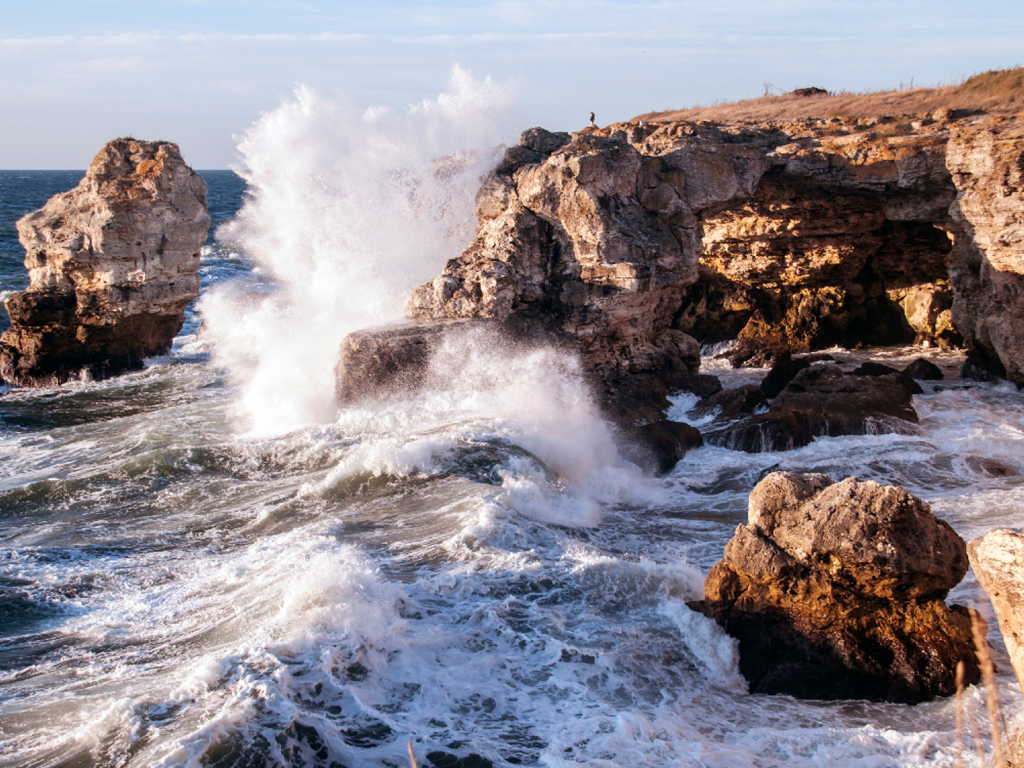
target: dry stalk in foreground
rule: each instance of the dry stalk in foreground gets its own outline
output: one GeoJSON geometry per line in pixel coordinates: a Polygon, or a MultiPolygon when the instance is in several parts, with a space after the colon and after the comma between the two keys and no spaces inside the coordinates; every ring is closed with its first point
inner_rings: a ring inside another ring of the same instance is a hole
{"type": "Polygon", "coordinates": [[[411,764],[411,768],[418,768],[418,764],[415,758],[412,744],[410,739],[408,742],[408,748],[409,756],[411,764]]]}
{"type": "MultiPolygon", "coordinates": [[[[993,764],[998,768],[1002,768],[1008,764],[1004,761],[1002,739],[1006,729],[995,683],[995,666],[990,655],[987,637],[987,623],[976,609],[970,607],[969,612],[971,619],[973,639],[986,693],[986,701],[993,746],[993,764]]],[[[977,743],[978,737],[972,716],[971,721],[977,743]]],[[[982,766],[985,762],[979,744],[979,753],[982,757],[982,766]]]]}

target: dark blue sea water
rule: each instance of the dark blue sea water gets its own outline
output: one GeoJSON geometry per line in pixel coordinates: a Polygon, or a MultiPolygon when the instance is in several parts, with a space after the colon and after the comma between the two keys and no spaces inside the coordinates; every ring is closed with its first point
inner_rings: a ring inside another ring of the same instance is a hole
{"type": "MultiPolygon", "coordinates": [[[[330,372],[338,351],[301,322],[303,304],[329,305],[333,290],[360,301],[359,271],[330,270],[333,261],[375,258],[372,234],[430,222],[430,199],[384,195],[361,206],[371,172],[309,156],[307,169],[289,148],[269,170],[271,190],[249,225],[269,267],[217,239],[217,227],[239,211],[246,185],[228,171],[204,172],[214,226],[201,258],[202,295],[169,355],[114,380],[0,393],[0,767],[66,768],[147,766],[390,768],[407,765],[410,741],[421,765],[439,766],[477,753],[498,766],[668,766],[881,768],[957,764],[952,701],[908,706],[747,696],[731,638],[687,606],[745,513],[747,495],[767,470],[817,471],[901,484],[925,499],[967,539],[997,525],[1024,524],[1024,397],[1011,386],[930,384],[914,402],[922,419],[918,434],[828,438],[788,453],[751,455],[708,446],[692,452],[665,478],[645,477],[623,457],[562,352],[505,353],[487,337],[453,345],[431,363],[432,385],[418,395],[331,409],[318,420],[275,433],[249,431],[245,414],[286,415],[311,378],[294,361],[315,354],[330,372]],[[275,355],[260,368],[253,348],[275,355]],[[278,302],[271,274],[287,283],[278,302]],[[985,469],[993,460],[1009,471],[994,476],[985,469]],[[216,302],[230,288],[238,302],[216,302]]],[[[27,282],[13,223],[80,179],[81,172],[0,172],[0,291],[20,290],[27,282]]],[[[1022,704],[1003,654],[999,689],[1010,714],[1022,704]]],[[[729,385],[757,381],[765,371],[732,371],[706,361],[729,385]]],[[[960,361],[954,353],[930,352],[952,377],[960,361]]],[[[970,578],[953,593],[963,603],[980,599],[970,578]]],[[[685,421],[695,398],[678,396],[672,416],[685,421]]],[[[887,350],[879,354],[898,365],[921,350],[887,350]]],[[[417,237],[383,241],[400,245],[415,262],[417,237]]],[[[966,697],[982,722],[982,693],[972,688],[966,697]]],[[[833,351],[852,367],[868,355],[833,351]]],[[[436,275],[448,253],[422,269],[436,275]]],[[[331,376],[311,387],[333,392],[331,376]]]]}

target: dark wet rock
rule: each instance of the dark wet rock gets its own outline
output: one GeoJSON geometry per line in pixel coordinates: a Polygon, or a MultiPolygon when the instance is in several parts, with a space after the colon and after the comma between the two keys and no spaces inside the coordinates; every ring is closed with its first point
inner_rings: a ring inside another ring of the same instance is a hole
{"type": "Polygon", "coordinates": [[[814,437],[804,420],[797,415],[787,412],[769,412],[752,416],[731,425],[704,433],[704,439],[707,444],[732,450],[739,450],[751,453],[789,451],[812,443],[814,437]]]}
{"type": "Polygon", "coordinates": [[[849,374],[853,376],[887,376],[891,375],[900,377],[904,382],[912,394],[922,394],[923,390],[912,377],[904,375],[901,371],[893,367],[872,361],[866,361],[849,374]]]}
{"type": "Polygon", "coordinates": [[[919,381],[927,381],[942,380],[944,376],[940,368],[925,358],[917,358],[906,367],[902,372],[904,375],[919,381]]]}
{"type": "Polygon", "coordinates": [[[705,434],[705,440],[710,445],[751,452],[788,450],[808,444],[814,437],[892,433],[914,433],[918,417],[912,405],[912,388],[920,388],[917,384],[898,373],[875,376],[848,376],[834,362],[808,366],[800,370],[772,402],[768,413],[750,416],[705,434]]]}
{"type": "Polygon", "coordinates": [[[834,360],[830,355],[824,354],[807,355],[794,359],[789,351],[781,353],[769,372],[759,385],[761,389],[769,399],[775,398],[798,373],[816,362],[830,362],[834,360]]]}
{"type": "Polygon", "coordinates": [[[664,474],[670,471],[689,451],[702,446],[704,441],[699,430],[687,424],[668,420],[662,420],[626,430],[625,434],[630,443],[626,451],[627,457],[643,468],[658,474],[664,474]]]}
{"type": "Polygon", "coordinates": [[[998,359],[994,359],[980,347],[968,350],[967,357],[960,370],[961,378],[969,380],[985,382],[995,382],[1005,379],[1005,370],[998,359]]]}
{"type": "Polygon", "coordinates": [[[912,405],[912,391],[901,375],[865,376],[847,376],[837,365],[827,363],[808,368],[800,372],[772,402],[771,412],[791,412],[802,420],[814,436],[831,436],[887,433],[891,432],[912,433],[919,419],[912,405]]]}
{"type": "Polygon", "coordinates": [[[750,494],[747,525],[741,525],[706,579],[704,600],[691,606],[713,618],[740,643],[740,667],[753,693],[787,694],[805,698],[832,699],[858,698],[913,703],[955,693],[954,671],[958,661],[964,660],[969,684],[979,680],[967,609],[944,604],[944,598],[968,570],[965,544],[949,525],[935,517],[927,504],[900,488],[849,478],[836,484],[827,475],[778,472],[766,476],[750,494]]]}
{"type": "Polygon", "coordinates": [[[767,410],[769,404],[766,396],[758,385],[745,385],[744,386],[721,391],[701,399],[694,407],[691,412],[695,417],[701,418],[709,415],[716,414],[716,420],[730,420],[738,418],[744,415],[751,415],[760,410],[767,410]]]}
{"type": "Polygon", "coordinates": [[[427,754],[426,759],[433,768],[493,768],[493,761],[474,753],[461,757],[454,754],[438,750],[427,754]]]}

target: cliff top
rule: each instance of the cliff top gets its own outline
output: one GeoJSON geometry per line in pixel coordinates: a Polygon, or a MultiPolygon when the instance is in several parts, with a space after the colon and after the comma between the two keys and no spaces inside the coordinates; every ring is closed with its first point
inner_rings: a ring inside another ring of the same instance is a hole
{"type": "MultiPolygon", "coordinates": [[[[923,115],[942,109],[1008,115],[1024,112],[1024,66],[1011,69],[990,71],[976,75],[957,85],[864,93],[816,93],[801,95],[797,92],[679,110],[652,112],[637,116],[633,121],[662,122],[687,121],[782,121],[805,119],[857,119],[874,116],[902,114],[923,115]]],[[[809,88],[800,90],[813,92],[821,89],[809,88]]]]}

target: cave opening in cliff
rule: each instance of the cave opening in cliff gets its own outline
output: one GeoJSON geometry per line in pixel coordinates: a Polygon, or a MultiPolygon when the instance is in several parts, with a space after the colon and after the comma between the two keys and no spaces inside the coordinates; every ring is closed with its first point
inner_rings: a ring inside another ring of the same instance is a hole
{"type": "Polygon", "coordinates": [[[704,345],[735,340],[731,356],[736,364],[756,365],[769,363],[784,350],[801,353],[837,346],[919,344],[955,347],[961,340],[951,320],[952,293],[948,272],[952,244],[940,221],[905,218],[908,208],[889,204],[883,195],[837,189],[778,174],[763,177],[754,195],[743,204],[704,219],[698,282],[689,288],[675,317],[675,327],[693,335],[704,345]]]}

